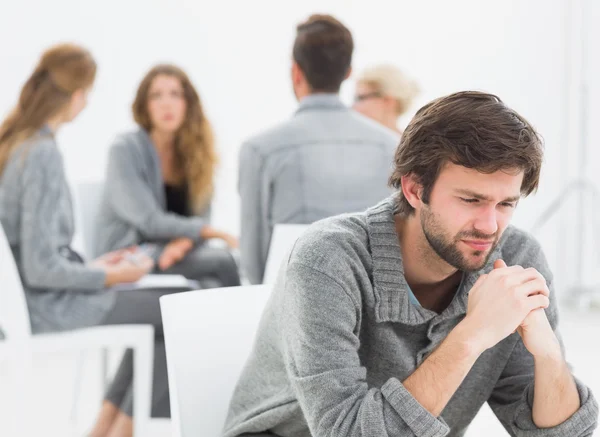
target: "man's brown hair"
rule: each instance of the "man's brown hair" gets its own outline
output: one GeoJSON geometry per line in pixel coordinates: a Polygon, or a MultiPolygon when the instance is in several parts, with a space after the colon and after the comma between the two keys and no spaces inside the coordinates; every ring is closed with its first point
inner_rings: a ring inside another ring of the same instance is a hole
{"type": "Polygon", "coordinates": [[[297,34],[293,49],[293,58],[304,74],[313,92],[338,92],[343,81],[346,77],[350,69],[354,45],[351,33],[341,22],[329,15],[311,15],[307,21],[297,26],[297,34]]]}
{"type": "Polygon", "coordinates": [[[427,204],[436,180],[444,165],[448,162],[484,173],[492,173],[500,170],[509,171],[521,170],[524,174],[521,190],[522,195],[526,196],[535,191],[538,187],[543,154],[543,140],[528,121],[506,105],[495,95],[473,91],[464,91],[439,98],[427,104],[418,111],[404,132],[394,158],[394,170],[390,178],[390,185],[398,189],[397,198],[397,212],[401,214],[412,214],[414,210],[402,193],[401,184],[401,176],[412,175],[423,188],[422,199],[427,204]]]}

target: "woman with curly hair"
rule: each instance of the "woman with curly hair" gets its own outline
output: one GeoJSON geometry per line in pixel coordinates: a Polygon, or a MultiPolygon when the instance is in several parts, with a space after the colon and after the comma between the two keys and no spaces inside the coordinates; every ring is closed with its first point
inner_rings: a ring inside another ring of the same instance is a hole
{"type": "Polygon", "coordinates": [[[217,160],[211,126],[205,115],[197,92],[185,72],[173,65],[158,65],[150,70],[140,84],[132,107],[134,118],[140,129],[118,136],[110,151],[105,189],[100,213],[96,225],[96,252],[101,253],[141,243],[151,251],[157,263],[157,272],[180,274],[189,279],[197,280],[206,287],[239,285],[240,281],[237,266],[229,250],[203,244],[210,239],[222,239],[230,249],[238,246],[236,238],[209,225],[210,206],[213,189],[213,178],[217,160]]]}
{"type": "MultiPolygon", "coordinates": [[[[99,215],[96,221],[96,249],[97,253],[138,245],[155,259],[155,271],[180,275],[199,281],[203,288],[240,285],[237,264],[228,249],[208,246],[205,242],[211,239],[222,239],[230,249],[236,247],[238,239],[209,225],[210,206],[213,189],[213,175],[217,159],[210,125],[204,114],[198,94],[187,76],[180,68],[170,65],[160,65],[151,69],[140,84],[132,109],[139,129],[119,136],[110,150],[104,193],[99,215]]],[[[159,301],[160,295],[174,291],[129,290],[120,294],[116,304],[117,309],[105,323],[117,323],[124,319],[134,323],[143,320],[152,320],[155,330],[154,368],[152,410],[152,417],[170,417],[170,411],[165,350],[159,301]]],[[[133,431],[132,412],[133,351],[127,350],[105,397],[103,405],[90,436],[97,437],[130,437],[133,431]]]]}

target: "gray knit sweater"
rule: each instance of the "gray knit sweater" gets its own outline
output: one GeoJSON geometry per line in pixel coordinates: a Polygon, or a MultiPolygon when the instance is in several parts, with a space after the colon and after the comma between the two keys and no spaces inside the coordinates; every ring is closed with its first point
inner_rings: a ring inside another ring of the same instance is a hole
{"type": "Polygon", "coordinates": [[[102,270],[91,268],[68,259],[68,250],[74,234],[74,222],[71,196],[65,176],[62,156],[51,133],[45,130],[16,148],[0,177],[0,221],[5,232],[23,281],[33,332],[65,330],[98,324],[113,306],[115,297],[114,293],[104,290],[105,274],[102,270]]]}
{"type": "MultiPolygon", "coordinates": [[[[502,257],[509,265],[533,266],[542,273],[552,289],[552,276],[538,243],[525,233],[509,226],[485,268],[478,272],[465,274],[462,284],[450,306],[441,315],[410,303],[393,216],[393,201],[389,199],[364,213],[340,216],[318,222],[298,241],[279,277],[260,324],[255,345],[234,393],[224,433],[228,437],[268,430],[285,437],[413,436],[424,437],[462,436],[482,405],[487,402],[510,435],[521,437],[590,437],[597,423],[598,407],[590,390],[577,381],[582,406],[569,420],[554,428],[538,430],[532,420],[534,362],[517,333],[513,334],[481,355],[440,416],[436,418],[420,405],[402,384],[465,316],[468,292],[482,272],[489,272],[495,260],[502,257]]],[[[557,328],[558,316],[556,300],[553,296],[547,313],[553,328],[557,328]]]]}
{"type": "Polygon", "coordinates": [[[96,223],[95,242],[95,254],[99,254],[146,242],[163,242],[180,237],[186,237],[196,241],[200,241],[200,233],[203,226],[209,223],[210,213],[210,203],[197,216],[186,217],[166,211],[166,201],[160,160],[151,139],[146,131],[141,128],[135,131],[119,135],[110,149],[103,196],[96,223]]]}

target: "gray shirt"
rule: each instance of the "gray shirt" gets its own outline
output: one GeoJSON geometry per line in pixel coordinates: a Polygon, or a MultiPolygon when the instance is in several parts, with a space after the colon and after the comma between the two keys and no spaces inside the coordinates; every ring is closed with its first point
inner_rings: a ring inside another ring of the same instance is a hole
{"type": "Polygon", "coordinates": [[[390,194],[387,184],[395,150],[400,138],[393,132],[344,106],[336,94],[318,94],[305,97],[292,119],[247,141],[241,148],[239,167],[239,189],[241,201],[241,252],[243,269],[252,283],[262,283],[273,227],[277,224],[308,224],[323,218],[343,213],[362,211],[390,194]]]}
{"type": "Polygon", "coordinates": [[[103,270],[92,268],[69,259],[69,249],[74,235],[74,222],[71,196],[65,175],[62,156],[50,131],[45,129],[15,149],[0,177],[0,221],[5,232],[23,282],[33,332],[64,330],[97,324],[103,319],[114,304],[115,294],[104,290],[105,274],[103,270]]]}
{"type": "Polygon", "coordinates": [[[527,234],[512,227],[508,228],[483,270],[466,274],[450,306],[439,314],[410,302],[393,215],[394,201],[390,198],[364,213],[340,216],[316,223],[299,239],[282,269],[260,323],[255,344],[233,396],[224,435],[230,437],[269,430],[282,437],[339,437],[362,436],[427,437],[462,436],[482,405],[487,402],[512,437],[590,437],[597,423],[598,407],[590,389],[576,381],[582,406],[570,419],[554,428],[537,429],[532,420],[534,362],[518,334],[511,335],[481,355],[439,417],[435,417],[422,407],[402,384],[465,316],[469,291],[480,275],[491,270],[496,259],[501,258],[511,265],[536,268],[546,279],[552,292],[550,306],[546,311],[552,326],[557,333],[558,312],[551,274],[539,244],[527,234]]]}
{"type": "Polygon", "coordinates": [[[200,216],[186,217],[166,211],[166,201],[160,160],[154,145],[146,130],[139,130],[118,136],[110,149],[103,196],[96,224],[95,252],[99,254],[145,242],[162,242],[181,237],[186,237],[199,242],[201,228],[209,221],[210,205],[200,212],[200,216]]]}

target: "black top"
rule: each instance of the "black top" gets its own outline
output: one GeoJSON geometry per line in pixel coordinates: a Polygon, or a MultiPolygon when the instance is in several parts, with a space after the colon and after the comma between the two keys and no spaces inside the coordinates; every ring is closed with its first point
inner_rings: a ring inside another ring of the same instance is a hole
{"type": "Polygon", "coordinates": [[[185,216],[189,216],[190,214],[189,202],[187,185],[178,186],[174,186],[165,184],[164,186],[166,199],[166,207],[167,211],[180,215],[185,216]]]}

